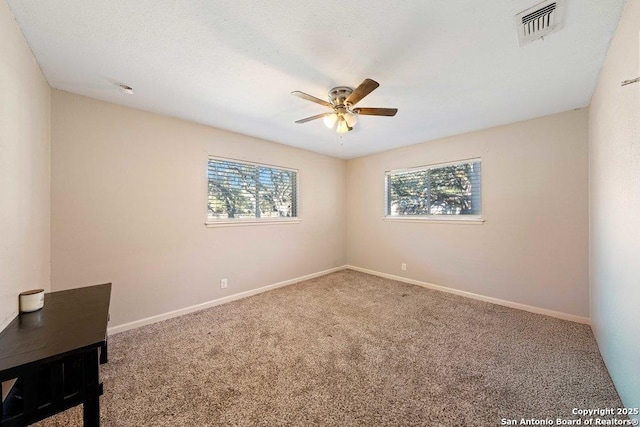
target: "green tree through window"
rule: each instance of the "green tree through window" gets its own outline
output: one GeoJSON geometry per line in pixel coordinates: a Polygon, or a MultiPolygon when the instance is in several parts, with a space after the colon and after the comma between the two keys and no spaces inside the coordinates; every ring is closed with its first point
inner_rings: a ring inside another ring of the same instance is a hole
{"type": "Polygon", "coordinates": [[[386,174],[387,199],[386,216],[421,216],[444,215],[481,215],[481,160],[474,160],[449,165],[422,167],[409,170],[391,171],[386,174]]]}
{"type": "Polygon", "coordinates": [[[221,159],[210,158],[208,164],[208,220],[231,219],[288,218],[297,217],[297,171],[281,168],[221,159]]]}

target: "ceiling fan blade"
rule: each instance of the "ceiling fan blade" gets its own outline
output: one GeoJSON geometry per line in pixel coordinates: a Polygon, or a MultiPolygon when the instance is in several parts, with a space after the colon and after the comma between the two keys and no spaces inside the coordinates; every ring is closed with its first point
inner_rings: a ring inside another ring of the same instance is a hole
{"type": "Polygon", "coordinates": [[[331,115],[334,112],[326,112],[328,113],[324,113],[313,116],[298,120],[295,123],[301,124],[304,123],[321,118],[331,115]]]}
{"type": "Polygon", "coordinates": [[[333,105],[328,102],[313,96],[300,91],[294,91],[290,93],[293,95],[319,104],[333,109],[333,105]]]}
{"type": "Polygon", "coordinates": [[[355,114],[363,115],[386,116],[395,116],[398,110],[397,108],[356,108],[352,110],[355,114]]]}
{"type": "Polygon", "coordinates": [[[346,99],[345,103],[349,104],[352,106],[358,103],[362,99],[369,94],[378,87],[379,87],[379,83],[371,79],[366,78],[346,99]]]}

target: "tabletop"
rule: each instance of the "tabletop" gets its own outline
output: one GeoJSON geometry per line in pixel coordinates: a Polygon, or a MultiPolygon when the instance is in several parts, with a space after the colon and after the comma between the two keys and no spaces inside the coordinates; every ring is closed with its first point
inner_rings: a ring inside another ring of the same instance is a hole
{"type": "Polygon", "coordinates": [[[93,347],[100,347],[105,342],[111,287],[111,283],[55,292],[45,294],[44,307],[37,311],[18,315],[0,334],[0,381],[14,378],[16,370],[32,363],[38,363],[64,356],[93,347]]]}

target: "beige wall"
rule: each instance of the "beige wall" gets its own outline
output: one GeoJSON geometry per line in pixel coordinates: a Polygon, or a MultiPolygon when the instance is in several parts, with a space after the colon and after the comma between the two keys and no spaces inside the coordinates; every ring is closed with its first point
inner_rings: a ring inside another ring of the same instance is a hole
{"type": "Polygon", "coordinates": [[[588,318],[588,168],[587,111],[583,109],[430,142],[355,159],[348,162],[347,218],[347,261],[351,265],[508,301],[588,318]],[[482,158],[482,195],[484,224],[478,225],[393,222],[384,220],[384,171],[465,159],[474,157],[482,158]],[[407,263],[407,271],[401,271],[401,263],[407,263]]]}
{"type": "Polygon", "coordinates": [[[56,290],[113,281],[111,327],[343,265],[345,261],[345,161],[245,136],[54,90],[52,101],[52,288],[56,290]],[[207,192],[206,168],[208,154],[299,169],[301,224],[292,224],[214,228],[206,228],[207,192]],[[220,278],[228,278],[228,289],[220,290],[220,278]]]}
{"type": "Polygon", "coordinates": [[[50,178],[50,89],[5,1],[0,0],[0,247],[0,331],[18,314],[18,293],[24,290],[39,288],[49,289],[50,264],[49,218],[50,208],[49,186],[50,178]]]}
{"type": "Polygon", "coordinates": [[[640,1],[635,0],[628,2],[610,49],[590,105],[590,237],[591,241],[590,264],[591,315],[593,328],[603,357],[623,401],[629,407],[640,407],[640,180],[640,83],[622,87],[620,82],[640,76],[640,1]]]}

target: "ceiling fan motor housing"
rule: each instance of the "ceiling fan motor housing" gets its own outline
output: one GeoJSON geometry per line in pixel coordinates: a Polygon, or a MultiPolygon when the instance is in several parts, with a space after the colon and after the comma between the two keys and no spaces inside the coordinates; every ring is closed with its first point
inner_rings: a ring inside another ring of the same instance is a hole
{"type": "Polygon", "coordinates": [[[345,101],[348,96],[353,92],[352,88],[344,86],[339,86],[331,89],[328,94],[329,95],[329,99],[332,104],[337,107],[341,106],[345,106],[345,101]]]}

